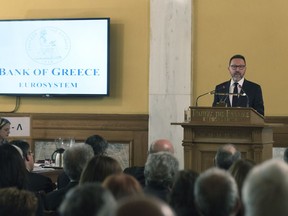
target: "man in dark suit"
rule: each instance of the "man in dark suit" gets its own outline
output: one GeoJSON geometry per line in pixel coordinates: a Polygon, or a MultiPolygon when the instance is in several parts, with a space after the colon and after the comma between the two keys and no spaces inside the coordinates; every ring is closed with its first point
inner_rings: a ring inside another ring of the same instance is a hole
{"type": "MultiPolygon", "coordinates": [[[[151,144],[148,151],[148,155],[153,153],[162,152],[169,152],[172,154],[174,154],[174,149],[173,145],[169,140],[165,139],[159,139],[155,141],[151,143],[151,144]]],[[[137,179],[143,188],[145,187],[145,185],[144,166],[132,166],[134,167],[129,167],[124,169],[124,173],[131,175],[137,179]]]]}
{"type": "Polygon", "coordinates": [[[58,208],[62,202],[67,192],[74,187],[78,185],[79,181],[82,171],[91,158],[94,156],[93,150],[91,146],[84,144],[77,144],[65,150],[63,157],[63,167],[64,171],[68,177],[69,177],[70,181],[66,186],[60,189],[51,192],[47,194],[44,198],[44,205],[46,210],[58,211],[57,210],[58,208]]]}
{"type": "Polygon", "coordinates": [[[22,155],[24,160],[27,171],[28,181],[28,187],[27,189],[34,192],[43,192],[47,193],[53,191],[55,188],[55,184],[53,184],[51,179],[50,178],[37,173],[33,173],[34,166],[34,162],[33,153],[31,152],[29,143],[26,142],[21,140],[15,140],[10,142],[10,144],[11,144],[18,147],[22,150],[23,155],[22,155]]]}
{"type": "Polygon", "coordinates": [[[244,56],[240,55],[235,55],[230,58],[228,70],[229,70],[231,76],[231,80],[222,83],[216,86],[214,95],[214,99],[213,106],[241,107],[251,107],[256,110],[259,114],[264,115],[264,105],[262,93],[261,86],[253,82],[246,80],[244,77],[246,70],[246,61],[244,56]]]}

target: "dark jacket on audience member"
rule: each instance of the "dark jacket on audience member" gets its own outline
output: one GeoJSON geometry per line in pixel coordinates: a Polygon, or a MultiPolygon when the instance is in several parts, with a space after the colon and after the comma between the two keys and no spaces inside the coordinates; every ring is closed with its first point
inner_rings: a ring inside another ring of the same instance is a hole
{"type": "Polygon", "coordinates": [[[55,188],[55,186],[50,178],[37,173],[35,173],[27,171],[28,173],[28,190],[35,192],[43,191],[46,193],[48,193],[54,190],[55,188]]]}
{"type": "Polygon", "coordinates": [[[58,190],[62,188],[63,188],[69,184],[70,180],[66,173],[64,171],[62,172],[58,175],[57,182],[57,188],[58,190]]]}
{"type": "Polygon", "coordinates": [[[150,184],[145,186],[144,188],[144,192],[145,194],[154,196],[166,202],[168,202],[168,197],[170,193],[170,190],[166,187],[159,185],[151,183],[150,184]]]}
{"type": "Polygon", "coordinates": [[[64,198],[67,192],[72,188],[78,185],[79,182],[69,182],[69,184],[63,188],[62,188],[58,190],[53,191],[49,193],[45,196],[44,205],[46,210],[51,210],[56,211],[60,205],[64,198]]]}
{"type": "Polygon", "coordinates": [[[145,167],[143,166],[144,167],[137,166],[133,166],[135,167],[131,167],[125,168],[123,172],[126,174],[130,175],[136,178],[143,188],[145,187],[145,180],[144,171],[145,167]]]}

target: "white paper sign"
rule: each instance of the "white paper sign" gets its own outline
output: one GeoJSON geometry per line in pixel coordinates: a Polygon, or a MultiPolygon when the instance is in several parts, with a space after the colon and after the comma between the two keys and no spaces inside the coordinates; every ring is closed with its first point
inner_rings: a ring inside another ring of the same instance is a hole
{"type": "Polygon", "coordinates": [[[9,136],[12,137],[30,137],[30,117],[4,117],[4,118],[9,120],[11,123],[10,129],[10,133],[9,136]]]}

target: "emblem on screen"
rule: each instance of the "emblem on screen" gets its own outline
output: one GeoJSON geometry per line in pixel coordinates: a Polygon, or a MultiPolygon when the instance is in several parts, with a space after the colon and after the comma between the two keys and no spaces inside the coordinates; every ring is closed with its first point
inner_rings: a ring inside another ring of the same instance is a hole
{"type": "Polygon", "coordinates": [[[70,40],[66,33],[58,28],[52,27],[41,28],[36,30],[29,35],[26,41],[26,51],[29,57],[34,61],[41,64],[48,65],[54,64],[58,63],[62,61],[68,56],[71,46],[70,40]]]}

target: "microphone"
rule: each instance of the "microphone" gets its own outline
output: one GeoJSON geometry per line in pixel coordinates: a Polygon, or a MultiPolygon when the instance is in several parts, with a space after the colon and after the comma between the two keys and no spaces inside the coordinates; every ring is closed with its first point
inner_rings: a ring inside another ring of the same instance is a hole
{"type": "Polygon", "coordinates": [[[222,96],[230,96],[228,95],[237,96],[247,96],[245,94],[235,93],[214,93],[215,95],[222,96]]]}
{"type": "Polygon", "coordinates": [[[210,94],[211,95],[215,93],[215,90],[214,90],[207,92],[198,96],[196,99],[196,107],[198,107],[198,102],[199,98],[200,98],[206,95],[210,94]]]}
{"type": "Polygon", "coordinates": [[[238,94],[241,96],[246,96],[247,100],[246,107],[249,107],[249,97],[245,91],[244,92],[243,85],[242,87],[239,83],[239,86],[241,90],[240,93],[242,90],[243,94],[238,94]]]}

